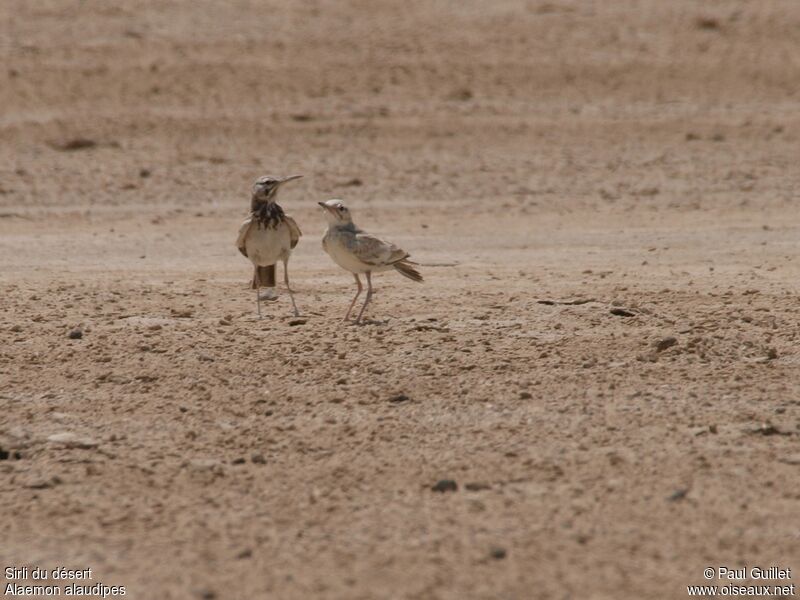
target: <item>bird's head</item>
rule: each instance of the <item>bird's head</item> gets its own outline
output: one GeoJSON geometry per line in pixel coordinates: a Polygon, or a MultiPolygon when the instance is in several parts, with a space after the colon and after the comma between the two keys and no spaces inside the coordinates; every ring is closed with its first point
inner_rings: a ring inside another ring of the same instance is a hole
{"type": "Polygon", "coordinates": [[[279,187],[286,182],[303,177],[300,175],[293,175],[286,177],[275,177],[266,175],[260,177],[254,182],[252,191],[253,195],[253,199],[259,202],[266,202],[273,201],[277,194],[279,187]]]}
{"type": "Polygon", "coordinates": [[[331,225],[352,223],[352,218],[349,210],[340,199],[332,199],[324,202],[318,202],[325,212],[326,218],[331,225]]]}

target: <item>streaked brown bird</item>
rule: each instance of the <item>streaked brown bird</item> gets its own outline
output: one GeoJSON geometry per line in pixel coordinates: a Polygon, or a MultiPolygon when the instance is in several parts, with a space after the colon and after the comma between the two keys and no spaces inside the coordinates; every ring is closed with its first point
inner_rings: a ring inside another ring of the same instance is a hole
{"type": "Polygon", "coordinates": [[[261,318],[261,300],[276,300],[276,264],[279,260],[283,262],[284,270],[284,281],[291,299],[295,317],[300,315],[289,283],[288,262],[292,251],[296,246],[302,234],[295,220],[286,214],[276,200],[278,190],[284,183],[303,177],[300,175],[293,175],[282,178],[270,176],[259,177],[253,184],[250,215],[241,225],[236,243],[238,250],[254,264],[254,274],[251,287],[256,290],[258,314],[261,318]],[[266,292],[262,297],[260,287],[266,287],[266,292]]]}
{"type": "Polygon", "coordinates": [[[410,254],[393,244],[366,233],[355,225],[348,209],[341,200],[334,199],[317,203],[324,209],[329,225],[322,242],[323,248],[337,264],[354,275],[357,291],[344,318],[346,322],[363,288],[358,274],[365,273],[368,288],[365,301],[355,322],[361,324],[363,315],[373,295],[371,280],[371,273],[393,269],[415,282],[423,281],[422,275],[414,268],[415,263],[409,260],[410,254]]]}

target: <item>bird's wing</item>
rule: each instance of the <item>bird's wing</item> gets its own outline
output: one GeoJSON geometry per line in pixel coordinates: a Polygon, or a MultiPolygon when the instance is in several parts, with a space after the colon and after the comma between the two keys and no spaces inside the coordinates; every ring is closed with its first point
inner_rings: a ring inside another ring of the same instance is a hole
{"type": "Polygon", "coordinates": [[[254,221],[253,217],[251,216],[244,221],[240,227],[237,240],[236,245],[239,251],[247,258],[246,243],[246,239],[250,229],[254,221]]]}
{"type": "Polygon", "coordinates": [[[399,261],[407,257],[408,253],[396,246],[372,235],[362,232],[358,232],[354,237],[351,248],[356,257],[362,262],[369,265],[389,265],[399,261]]]}
{"type": "Polygon", "coordinates": [[[296,247],[302,234],[301,230],[294,219],[288,215],[284,215],[287,224],[289,228],[290,234],[290,239],[291,243],[290,245],[292,249],[296,247]]]}

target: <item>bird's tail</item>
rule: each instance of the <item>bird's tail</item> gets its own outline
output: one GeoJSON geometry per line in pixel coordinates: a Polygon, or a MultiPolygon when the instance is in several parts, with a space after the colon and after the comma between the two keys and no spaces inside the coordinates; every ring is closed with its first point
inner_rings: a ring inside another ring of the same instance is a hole
{"type": "Polygon", "coordinates": [[[257,266],[254,270],[254,276],[251,284],[251,288],[256,289],[260,287],[275,287],[276,283],[275,270],[275,265],[268,266],[257,266]]]}
{"type": "Polygon", "coordinates": [[[400,274],[416,282],[423,282],[423,276],[411,265],[416,264],[403,258],[403,260],[396,262],[392,265],[400,274]]]}

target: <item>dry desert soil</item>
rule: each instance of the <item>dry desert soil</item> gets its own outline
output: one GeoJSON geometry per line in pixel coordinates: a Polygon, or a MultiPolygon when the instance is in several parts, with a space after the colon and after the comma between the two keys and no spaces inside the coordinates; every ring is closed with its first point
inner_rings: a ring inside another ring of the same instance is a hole
{"type": "Polygon", "coordinates": [[[0,566],[93,569],[92,583],[126,586],[127,596],[142,599],[683,599],[708,566],[800,568],[799,142],[800,138],[800,4],[794,2],[656,0],[334,1],[1,0],[0,22],[0,566]],[[256,319],[250,264],[233,246],[255,176],[304,174],[282,191],[280,200],[305,232],[289,266],[303,319],[294,321],[285,292],[256,319]],[[346,199],[359,225],[411,251],[426,280],[418,285],[393,273],[376,274],[377,294],[365,326],[340,322],[355,286],[319,247],[325,225],[318,200],[346,199]]]}

